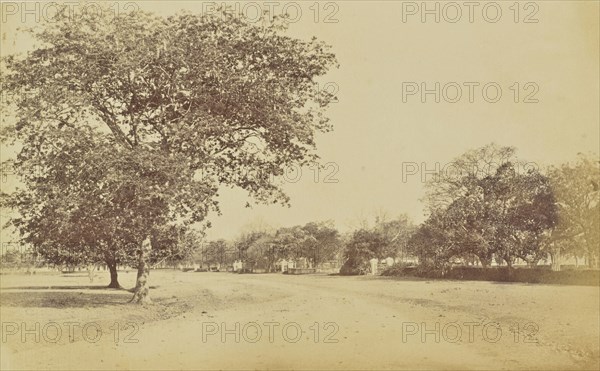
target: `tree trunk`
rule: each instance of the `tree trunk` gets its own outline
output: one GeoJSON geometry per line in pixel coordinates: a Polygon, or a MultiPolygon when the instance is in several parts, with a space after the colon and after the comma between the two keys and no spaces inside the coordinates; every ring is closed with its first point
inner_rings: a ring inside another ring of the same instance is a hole
{"type": "Polygon", "coordinates": [[[588,266],[592,269],[598,269],[598,258],[596,256],[592,255],[590,255],[590,266],[588,266]]]}
{"type": "Polygon", "coordinates": [[[508,258],[510,259],[505,259],[505,260],[507,264],[507,275],[508,281],[510,281],[512,277],[512,266],[513,264],[512,259],[508,258]]]}
{"type": "Polygon", "coordinates": [[[122,289],[121,285],[119,284],[118,279],[117,264],[114,262],[107,262],[108,267],[110,272],[110,283],[108,286],[108,288],[122,289]]]}
{"type": "Polygon", "coordinates": [[[561,256],[560,251],[556,250],[557,251],[550,251],[551,261],[552,259],[551,268],[554,271],[560,271],[561,256]]]}
{"type": "Polygon", "coordinates": [[[150,242],[150,238],[146,238],[142,243],[141,249],[138,254],[138,268],[136,286],[134,290],[134,295],[131,300],[131,302],[142,304],[151,303],[151,300],[149,296],[149,288],[148,284],[149,268],[150,268],[146,260],[146,253],[151,249],[150,242]]]}
{"type": "Polygon", "coordinates": [[[594,247],[595,246],[593,246],[588,249],[590,251],[588,254],[588,268],[593,269],[597,269],[598,267],[598,260],[593,251],[594,247]]]}
{"type": "Polygon", "coordinates": [[[483,257],[478,257],[478,259],[483,269],[485,269],[489,267],[491,263],[492,259],[491,258],[483,257]]]}

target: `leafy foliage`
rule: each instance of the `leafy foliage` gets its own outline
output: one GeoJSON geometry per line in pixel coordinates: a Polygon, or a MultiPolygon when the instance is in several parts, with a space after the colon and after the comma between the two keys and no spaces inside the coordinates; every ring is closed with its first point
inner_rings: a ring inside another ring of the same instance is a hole
{"type": "Polygon", "coordinates": [[[206,15],[180,14],[165,18],[142,12],[115,15],[107,11],[76,19],[60,13],[50,22],[30,31],[38,43],[35,50],[25,56],[9,56],[3,59],[2,85],[8,96],[15,97],[4,109],[12,115],[15,123],[2,131],[0,139],[5,143],[21,145],[18,158],[10,164],[24,177],[24,189],[3,198],[3,204],[19,210],[22,216],[12,221],[26,240],[51,261],[93,262],[107,260],[147,267],[144,261],[185,254],[175,242],[185,240],[190,226],[204,220],[209,210],[219,210],[215,197],[220,186],[238,186],[258,201],[288,204],[288,198],[272,179],[282,174],[285,167],[294,164],[302,165],[316,158],[314,134],[332,129],[323,113],[334,97],[317,87],[316,80],[337,63],[327,45],[314,39],[303,41],[283,35],[285,22],[275,19],[265,25],[259,26],[225,13],[206,15]]]}
{"type": "Polygon", "coordinates": [[[558,216],[550,181],[536,169],[530,168],[524,171],[517,171],[517,164],[508,157],[515,155],[512,148],[499,148],[492,145],[468,152],[454,162],[466,169],[479,163],[491,164],[494,156],[499,156],[497,163],[503,161],[500,166],[484,173],[469,171],[454,179],[439,178],[429,185],[430,192],[429,197],[431,214],[428,220],[422,225],[411,239],[411,249],[425,265],[429,265],[438,270],[445,271],[455,260],[464,260],[476,255],[484,268],[490,264],[494,256],[503,259],[510,267],[517,257],[535,265],[544,255],[543,244],[546,233],[556,225],[558,216]]]}
{"type": "Polygon", "coordinates": [[[568,256],[587,256],[590,266],[598,268],[600,252],[600,162],[590,156],[581,155],[575,164],[565,164],[549,169],[549,176],[556,200],[556,204],[559,212],[559,220],[555,227],[550,231],[545,242],[547,249],[553,256],[553,261],[559,262],[561,255],[568,256]]]}
{"type": "Polygon", "coordinates": [[[306,259],[312,267],[316,267],[323,263],[336,257],[342,248],[342,244],[339,233],[331,221],[324,222],[310,222],[303,226],[283,227],[271,233],[263,231],[254,231],[244,234],[234,242],[240,259],[244,261],[251,267],[260,268],[272,271],[276,262],[280,260],[295,260],[306,259]]]}

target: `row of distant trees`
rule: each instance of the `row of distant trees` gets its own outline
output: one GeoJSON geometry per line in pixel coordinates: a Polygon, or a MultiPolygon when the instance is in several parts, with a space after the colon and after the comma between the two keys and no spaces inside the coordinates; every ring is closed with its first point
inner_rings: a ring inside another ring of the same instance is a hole
{"type": "Polygon", "coordinates": [[[273,231],[265,230],[255,230],[244,233],[233,241],[227,241],[222,239],[208,242],[199,253],[195,254],[194,260],[211,265],[230,265],[236,260],[244,261],[245,267],[252,269],[257,268],[264,269],[269,272],[274,271],[276,263],[281,260],[305,260],[310,267],[317,267],[323,263],[340,258],[343,247],[342,237],[331,221],[311,222],[302,226],[284,227],[273,231]]]}
{"type": "Polygon", "coordinates": [[[468,151],[453,162],[453,173],[441,173],[427,182],[427,195],[426,200],[429,217],[410,238],[408,245],[410,252],[418,257],[421,265],[439,271],[444,271],[457,262],[478,261],[481,266],[488,267],[493,259],[505,263],[510,269],[518,258],[533,266],[550,255],[554,271],[559,269],[564,257],[585,257],[590,268],[599,268],[600,236],[600,168],[598,158],[580,155],[576,162],[551,167],[543,171],[538,168],[523,166],[513,147],[500,147],[494,144],[468,151]]]}
{"type": "MultiPolygon", "coordinates": [[[[173,264],[194,262],[209,265],[229,266],[236,260],[244,261],[246,267],[274,271],[276,261],[305,259],[312,268],[331,260],[344,261],[344,273],[364,273],[369,271],[369,259],[416,257],[422,268],[443,271],[455,264],[478,264],[485,268],[494,261],[512,267],[517,258],[532,266],[549,257],[555,270],[559,270],[561,262],[566,258],[586,258],[590,268],[598,268],[600,238],[599,162],[589,156],[580,155],[575,163],[550,167],[544,171],[531,167],[527,168],[517,159],[513,148],[489,145],[465,153],[453,162],[455,172],[438,174],[427,183],[427,204],[429,216],[421,225],[415,226],[407,216],[391,219],[383,215],[377,216],[373,227],[362,226],[351,233],[340,234],[332,222],[312,222],[302,226],[285,227],[274,230],[264,228],[244,233],[234,240],[203,241],[203,234],[195,231],[171,228],[157,230],[153,236],[153,261],[173,264]]],[[[72,250],[43,244],[48,250],[41,250],[48,261],[60,261],[68,265],[89,262],[94,255],[90,251],[72,250]]],[[[3,258],[4,267],[26,264],[25,259],[11,255],[3,258]]]]}
{"type": "Polygon", "coordinates": [[[364,274],[370,271],[369,261],[374,258],[378,259],[382,259],[390,257],[403,259],[413,255],[409,248],[408,243],[416,228],[412,221],[404,215],[394,219],[387,218],[385,214],[375,216],[375,221],[374,226],[370,227],[365,224],[349,234],[346,239],[344,254],[344,264],[341,269],[341,274],[364,274]]]}
{"type": "Polygon", "coordinates": [[[228,241],[222,239],[208,242],[201,250],[194,255],[194,262],[209,265],[230,265],[236,260],[243,261],[247,269],[260,268],[270,272],[274,270],[276,262],[282,260],[305,261],[309,267],[320,267],[325,263],[331,263],[338,268],[343,264],[343,270],[349,273],[366,273],[369,268],[369,260],[373,258],[400,257],[409,257],[408,242],[416,228],[409,218],[404,216],[392,220],[383,214],[375,217],[375,225],[369,228],[365,220],[360,227],[348,233],[340,233],[332,221],[308,223],[302,226],[284,227],[274,230],[265,227],[243,233],[236,240],[228,241]]]}
{"type": "Polygon", "coordinates": [[[11,249],[4,252],[0,257],[0,268],[5,269],[30,269],[36,265],[36,261],[35,257],[31,252],[27,251],[23,252],[17,249],[11,249]]]}
{"type": "Polygon", "coordinates": [[[597,156],[579,154],[576,161],[543,169],[517,157],[515,148],[492,144],[466,152],[452,161],[452,171],[439,172],[427,180],[425,202],[427,219],[417,227],[404,217],[389,221],[378,217],[374,227],[359,228],[344,238],[345,247],[342,273],[357,274],[369,272],[369,259],[376,258],[395,257],[404,262],[417,260],[421,270],[443,273],[455,265],[478,265],[485,268],[495,262],[510,269],[519,260],[531,266],[550,260],[553,270],[559,270],[566,258],[585,259],[589,268],[598,269],[600,258],[600,162],[597,156]]]}
{"type": "MultiPolygon", "coordinates": [[[[391,219],[383,215],[376,217],[374,227],[363,226],[350,233],[340,234],[332,222],[312,222],[302,226],[285,227],[274,230],[264,228],[244,233],[234,240],[203,241],[204,235],[196,230],[169,228],[157,229],[153,235],[152,261],[173,264],[194,262],[209,265],[229,266],[236,260],[244,261],[246,267],[273,271],[278,260],[305,259],[312,268],[331,260],[344,261],[343,273],[366,273],[369,269],[369,259],[417,257],[421,268],[442,272],[457,264],[478,264],[485,268],[495,261],[511,268],[518,258],[532,267],[549,257],[555,270],[559,270],[565,258],[585,258],[590,268],[598,268],[600,243],[600,194],[598,186],[600,175],[599,161],[589,156],[580,155],[574,163],[553,166],[543,171],[538,168],[523,166],[524,162],[517,159],[515,148],[492,145],[469,151],[453,161],[454,173],[439,173],[426,184],[427,191],[426,202],[429,218],[419,226],[415,226],[407,216],[391,219]]],[[[78,249],[62,249],[60,245],[40,244],[42,255],[50,262],[58,261],[73,265],[102,260],[102,256],[94,257],[93,251],[78,249]]],[[[11,255],[3,258],[4,267],[26,264],[25,259],[11,255]]]]}

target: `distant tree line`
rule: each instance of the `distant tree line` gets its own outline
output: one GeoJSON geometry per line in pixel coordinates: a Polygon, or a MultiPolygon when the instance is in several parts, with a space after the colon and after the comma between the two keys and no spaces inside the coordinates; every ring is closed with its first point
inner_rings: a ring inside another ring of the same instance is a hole
{"type": "Polygon", "coordinates": [[[443,272],[456,263],[477,262],[483,267],[489,267],[493,260],[505,264],[510,269],[518,258],[533,266],[550,255],[554,270],[559,270],[562,257],[585,257],[590,268],[598,268],[600,245],[600,195],[598,187],[600,179],[599,159],[581,155],[575,163],[551,167],[545,171],[532,167],[527,168],[516,156],[514,148],[491,144],[465,153],[453,162],[454,170],[452,174],[440,173],[428,182],[426,200],[429,217],[417,229],[410,239],[408,245],[409,251],[418,257],[421,267],[443,272]]]}
{"type": "MultiPolygon", "coordinates": [[[[273,231],[252,231],[244,233],[234,240],[226,241],[222,239],[208,242],[202,250],[200,260],[208,265],[230,265],[236,260],[243,261],[247,269],[262,269],[268,272],[274,272],[276,263],[282,260],[306,261],[307,265],[311,267],[316,267],[326,262],[340,258],[344,245],[340,234],[331,221],[311,222],[303,226],[283,227],[273,231]]],[[[199,260],[196,254],[195,262],[199,260]]]]}
{"type": "MultiPolygon", "coordinates": [[[[580,155],[575,162],[542,169],[530,166],[517,158],[515,149],[492,144],[465,153],[453,161],[453,173],[436,173],[426,184],[427,219],[417,227],[406,215],[393,219],[378,215],[372,228],[364,223],[353,231],[341,234],[332,221],[315,222],[272,230],[265,228],[245,232],[235,239],[206,241],[203,232],[188,228],[169,226],[156,229],[152,235],[151,261],[157,264],[164,263],[169,266],[192,263],[210,266],[230,267],[236,260],[243,261],[246,268],[273,272],[281,260],[304,261],[310,267],[317,267],[334,260],[344,274],[364,274],[370,271],[370,260],[391,257],[402,264],[416,261],[421,270],[443,273],[455,265],[476,265],[487,269],[494,261],[511,269],[518,259],[531,267],[549,260],[554,270],[558,270],[566,258],[585,259],[589,268],[598,269],[600,245],[600,163],[591,156],[580,155]]],[[[135,260],[122,255],[112,260],[111,243],[117,242],[106,232],[118,228],[119,224],[102,224],[102,220],[59,216],[60,208],[54,208],[55,219],[28,219],[28,228],[39,232],[29,237],[39,247],[35,250],[49,262],[60,262],[69,266],[107,263],[111,273],[116,270],[116,262],[135,265],[135,260]],[[78,245],[78,240],[69,241],[69,232],[80,239],[83,228],[90,240],[84,248],[78,245]]],[[[3,267],[16,267],[28,263],[30,257],[11,254],[2,257],[3,267]]],[[[123,209],[119,207],[102,211],[115,215],[109,223],[115,223],[123,209]]],[[[72,202],[91,202],[90,194],[72,202]]],[[[62,182],[69,182],[62,171],[62,182]]],[[[96,209],[101,210],[101,203],[96,203],[96,209]]],[[[122,223],[133,222],[123,219],[122,223]]]]}

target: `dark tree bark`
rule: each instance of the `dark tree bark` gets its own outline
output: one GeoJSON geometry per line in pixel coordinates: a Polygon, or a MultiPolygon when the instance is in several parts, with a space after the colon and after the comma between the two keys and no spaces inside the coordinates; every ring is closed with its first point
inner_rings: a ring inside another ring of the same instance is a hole
{"type": "Polygon", "coordinates": [[[108,262],[109,261],[106,262],[110,272],[110,283],[107,288],[123,289],[122,288],[118,281],[118,277],[117,266],[116,262],[112,261],[108,262]]]}
{"type": "Polygon", "coordinates": [[[479,261],[483,269],[487,269],[491,265],[492,259],[491,257],[485,256],[478,256],[479,261]]]}
{"type": "Polygon", "coordinates": [[[510,259],[505,259],[507,264],[507,277],[510,282],[511,279],[513,274],[512,273],[513,268],[512,266],[513,264],[512,259],[508,258],[510,259]]]}
{"type": "Polygon", "coordinates": [[[596,253],[598,246],[588,242],[588,252],[589,250],[588,257],[588,267],[591,269],[598,269],[599,267],[599,260],[597,256],[596,257],[596,253]]]}

